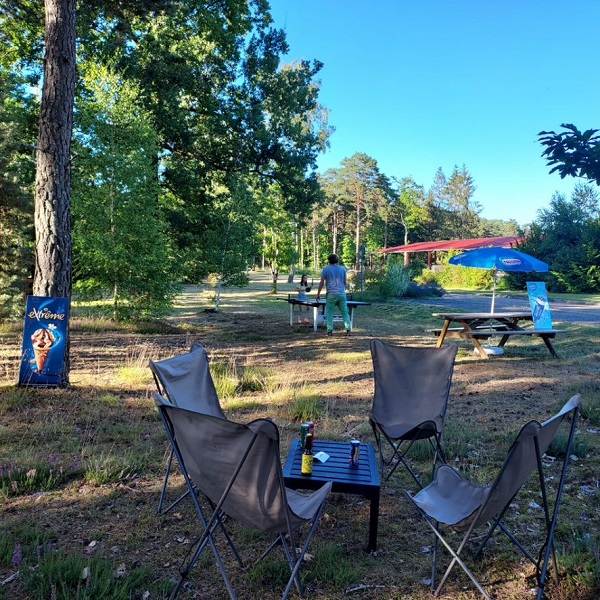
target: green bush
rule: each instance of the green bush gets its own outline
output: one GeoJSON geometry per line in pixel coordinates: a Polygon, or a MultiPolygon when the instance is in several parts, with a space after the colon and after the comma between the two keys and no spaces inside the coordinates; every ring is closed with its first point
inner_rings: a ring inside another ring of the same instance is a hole
{"type": "Polygon", "coordinates": [[[370,271],[367,275],[366,285],[367,291],[384,299],[401,297],[405,295],[412,281],[412,271],[392,258],[382,269],[370,271]]]}

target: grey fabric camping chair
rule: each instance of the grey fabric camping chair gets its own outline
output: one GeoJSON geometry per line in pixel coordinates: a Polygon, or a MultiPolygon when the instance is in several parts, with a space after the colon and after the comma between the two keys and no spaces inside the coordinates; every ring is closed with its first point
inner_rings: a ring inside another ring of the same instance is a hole
{"type": "Polygon", "coordinates": [[[509,450],[503,465],[494,481],[486,486],[479,486],[469,482],[458,472],[448,465],[442,465],[437,468],[433,482],[413,496],[404,492],[451,555],[452,560],[436,589],[435,580],[437,561],[437,543],[433,561],[432,588],[438,596],[454,565],[459,564],[485,598],[489,600],[489,596],[462,559],[462,553],[474,530],[490,521],[490,526],[474,556],[478,557],[495,530],[499,528],[536,568],[538,600],[543,597],[549,561],[553,559],[555,579],[559,579],[554,548],[554,535],[578,418],[580,395],[571,398],[555,416],[541,424],[534,420],[523,426],[509,450]],[[544,520],[545,537],[541,544],[537,559],[516,537],[502,520],[518,492],[534,471],[538,473],[544,520]],[[553,501],[549,501],[542,458],[556,437],[560,427],[567,417],[571,417],[569,434],[560,476],[553,501]],[[464,533],[455,551],[448,541],[441,533],[439,524],[464,533]]]}
{"type": "Polygon", "coordinates": [[[149,361],[149,366],[153,374],[159,393],[175,406],[196,412],[200,412],[222,418],[226,418],[221,408],[217,393],[210,371],[208,356],[204,347],[199,342],[195,342],[188,353],[159,361],[149,361]]]}
{"type": "MultiPolygon", "coordinates": [[[[221,408],[216,389],[210,371],[208,358],[205,348],[197,342],[192,345],[190,352],[160,361],[149,361],[149,367],[152,372],[157,387],[158,393],[167,398],[170,403],[181,408],[214,416],[223,419],[227,418],[221,408]]],[[[166,514],[183,499],[189,492],[185,492],[163,510],[174,454],[171,448],[157,510],[158,514],[166,514]]]]}
{"type": "Polygon", "coordinates": [[[441,444],[444,422],[458,346],[453,343],[442,348],[397,346],[387,344],[375,338],[370,344],[374,374],[374,394],[370,419],[370,423],[374,433],[379,455],[381,474],[387,481],[400,464],[404,465],[417,483],[421,486],[418,476],[405,457],[416,440],[428,439],[434,451],[433,466],[439,461],[446,462],[441,444]]]}
{"type": "Polygon", "coordinates": [[[282,545],[290,567],[291,575],[282,597],[286,599],[294,583],[301,595],[300,567],[315,531],[333,483],[328,482],[314,492],[307,494],[285,488],[279,449],[279,432],[275,423],[266,419],[258,419],[246,425],[178,408],[167,403],[156,393],[155,398],[162,417],[170,425],[166,429],[178,460],[182,466],[190,494],[196,499],[196,488],[211,501],[213,508],[211,517],[205,520],[202,510],[198,509],[202,530],[194,555],[180,571],[180,579],[171,597],[175,598],[191,570],[207,547],[213,551],[220,571],[231,598],[236,597],[221,559],[213,541],[216,529],[224,515],[246,526],[276,536],[273,542],[265,551],[259,561],[278,545],[282,545]],[[296,530],[306,522],[312,522],[303,547],[298,551],[296,530]]]}

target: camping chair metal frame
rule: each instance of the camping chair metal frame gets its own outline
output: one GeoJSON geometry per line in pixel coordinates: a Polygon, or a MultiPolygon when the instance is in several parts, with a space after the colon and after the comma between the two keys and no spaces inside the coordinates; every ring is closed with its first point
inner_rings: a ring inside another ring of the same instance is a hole
{"type": "MultiPolygon", "coordinates": [[[[226,418],[220,406],[214,384],[210,372],[208,357],[205,349],[199,342],[195,342],[188,353],[160,361],[149,361],[149,367],[152,373],[159,394],[165,398],[173,405],[204,413],[226,418]],[[177,385],[171,380],[178,381],[177,385]],[[193,389],[183,389],[188,387],[193,389]]],[[[174,451],[171,445],[157,510],[157,514],[164,515],[177,505],[190,493],[188,489],[163,509],[174,456],[174,451]]]]}
{"type": "MultiPolygon", "coordinates": [[[[215,559],[222,573],[225,573],[222,559],[219,552],[214,543],[213,535],[217,527],[219,526],[240,567],[244,567],[243,561],[238,551],[222,521],[222,515],[218,515],[218,518],[213,519],[204,540],[202,540],[203,548],[208,544],[214,553],[215,559]]],[[[176,439],[172,423],[161,406],[165,406],[169,405],[168,401],[158,394],[155,394],[156,403],[171,447],[171,457],[175,455],[180,465],[184,464],[176,439]]],[[[190,478],[186,470],[182,468],[182,473],[186,484],[187,490],[174,504],[178,503],[182,499],[188,495],[191,497],[199,518],[203,526],[207,528],[208,526],[204,511],[198,497],[198,490],[190,478]]],[[[232,594],[233,589],[229,580],[225,574],[224,579],[228,591],[232,594]]],[[[207,497],[206,499],[212,510],[214,506],[207,497]]]]}
{"type": "Polygon", "coordinates": [[[374,435],[379,456],[381,475],[386,481],[392,476],[400,464],[404,465],[417,484],[422,487],[420,479],[405,457],[416,441],[427,439],[433,451],[432,472],[438,462],[445,463],[446,459],[442,448],[442,433],[458,346],[453,343],[443,348],[394,346],[386,344],[380,340],[374,339],[370,345],[373,363],[375,384],[372,410],[369,419],[374,435]],[[393,396],[390,389],[380,390],[384,386],[386,374],[381,363],[383,355],[387,354],[388,367],[394,367],[394,383],[398,383],[397,377],[403,377],[405,381],[412,380],[412,386],[417,386],[427,378],[429,386],[433,380],[438,387],[435,389],[436,401],[427,419],[403,422],[400,434],[394,435],[391,425],[375,415],[383,404],[394,405],[395,417],[410,402],[414,404],[429,400],[425,389],[420,396],[406,392],[403,385],[394,385],[393,396]],[[406,361],[410,371],[402,375],[402,361],[406,361]],[[429,376],[429,363],[434,361],[435,372],[429,376]],[[422,360],[410,362],[413,354],[418,356],[422,360]]]}
{"type": "MultiPolygon", "coordinates": [[[[259,419],[246,426],[227,421],[233,427],[243,427],[252,431],[252,436],[236,463],[231,476],[224,486],[220,498],[211,502],[212,514],[207,520],[196,497],[195,489],[199,489],[208,499],[206,492],[202,490],[202,483],[192,482],[187,469],[183,469],[188,491],[193,496],[203,529],[202,534],[192,547],[196,549],[192,557],[180,571],[180,578],[170,597],[172,599],[176,598],[186,579],[204,551],[208,546],[212,550],[230,597],[235,600],[236,596],[219,553],[213,541],[213,536],[217,526],[221,528],[240,565],[244,565],[239,553],[222,523],[223,518],[228,516],[225,512],[225,504],[259,437],[264,434],[261,429],[266,425],[277,432],[277,449],[279,445],[278,432],[274,423],[263,419],[259,419]]],[[[257,562],[261,561],[277,546],[281,543],[290,568],[291,574],[282,598],[287,598],[294,584],[300,596],[302,594],[302,586],[300,576],[300,568],[324,509],[332,485],[330,481],[321,488],[306,497],[313,495],[319,504],[315,512],[308,518],[296,517],[296,521],[313,521],[302,549],[298,550],[296,542],[295,527],[292,518],[291,507],[288,503],[280,458],[276,456],[275,464],[277,481],[285,502],[285,527],[276,533],[276,538],[263,553],[257,562]]],[[[160,395],[155,394],[156,403],[165,424],[167,433],[180,465],[185,465],[185,460],[177,441],[177,429],[169,415],[176,411],[186,411],[167,403],[160,395]]],[[[212,416],[196,413],[196,419],[216,419],[212,416]]],[[[205,441],[210,444],[210,440],[205,441]]]]}
{"type": "Polygon", "coordinates": [[[572,450],[579,412],[580,396],[576,395],[567,402],[558,414],[541,424],[536,421],[532,421],[523,426],[510,449],[498,475],[491,485],[485,488],[479,488],[482,500],[475,512],[463,519],[445,525],[465,530],[464,536],[455,551],[440,531],[440,522],[430,514],[440,510],[439,504],[444,492],[429,493],[430,488],[443,488],[443,484],[438,485],[438,476],[443,469],[453,471],[451,486],[457,488],[464,484],[473,490],[479,486],[472,486],[457,472],[446,464],[438,468],[433,482],[414,496],[405,491],[405,495],[417,509],[436,536],[431,587],[438,596],[454,566],[459,565],[486,599],[491,600],[489,595],[462,559],[461,554],[475,529],[486,523],[492,523],[474,555],[474,559],[480,558],[484,548],[496,529],[500,529],[535,567],[537,584],[537,600],[543,598],[549,563],[552,558],[555,581],[558,581],[558,572],[554,543],[554,539],[567,471],[572,450]],[[540,487],[546,534],[536,559],[508,528],[503,520],[507,511],[532,471],[537,471],[540,487]],[[570,414],[572,419],[559,482],[551,511],[547,490],[542,458],[556,436],[561,423],[570,414]],[[508,487],[505,481],[511,476],[506,474],[515,460],[519,460],[519,444],[529,444],[523,452],[535,454],[535,462],[528,457],[531,469],[518,473],[515,493],[503,494],[508,487]],[[435,583],[437,564],[437,541],[442,543],[453,558],[436,588],[435,583]],[[423,506],[430,505],[437,500],[438,506],[428,512],[423,506]]]}

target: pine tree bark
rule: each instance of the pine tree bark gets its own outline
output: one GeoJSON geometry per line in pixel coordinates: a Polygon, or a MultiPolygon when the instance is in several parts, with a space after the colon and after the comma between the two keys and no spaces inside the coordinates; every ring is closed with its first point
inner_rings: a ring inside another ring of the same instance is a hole
{"type": "MultiPolygon", "coordinates": [[[[71,192],[71,143],[76,72],[76,35],[75,14],[76,0],[45,0],[45,46],[44,69],[36,163],[35,201],[36,259],[33,292],[37,296],[60,297],[71,297],[72,249],[70,196],[71,192]]],[[[68,384],[69,361],[67,344],[63,384],[68,384]]]]}

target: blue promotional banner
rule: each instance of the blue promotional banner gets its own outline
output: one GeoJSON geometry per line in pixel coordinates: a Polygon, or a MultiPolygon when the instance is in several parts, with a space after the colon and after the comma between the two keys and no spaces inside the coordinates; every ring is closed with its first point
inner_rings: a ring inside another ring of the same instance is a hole
{"type": "Polygon", "coordinates": [[[69,298],[60,297],[56,298],[28,296],[27,300],[24,327],[21,363],[19,377],[19,386],[56,387],[61,386],[68,332],[69,309],[70,305],[69,298]]]}
{"type": "Polygon", "coordinates": [[[533,319],[534,329],[553,329],[552,320],[546,287],[544,282],[527,282],[527,287],[533,319]]]}

